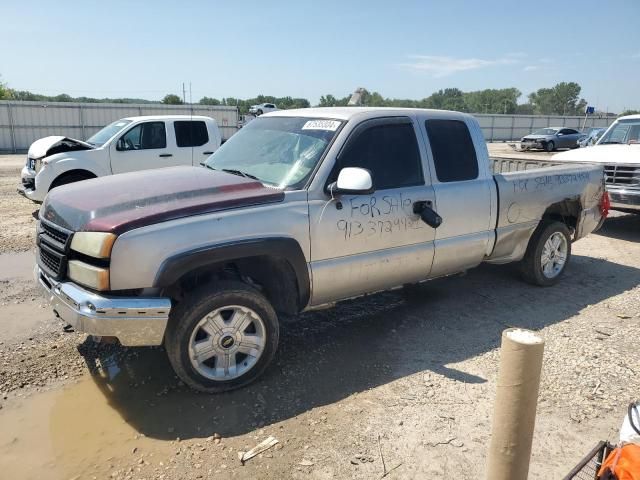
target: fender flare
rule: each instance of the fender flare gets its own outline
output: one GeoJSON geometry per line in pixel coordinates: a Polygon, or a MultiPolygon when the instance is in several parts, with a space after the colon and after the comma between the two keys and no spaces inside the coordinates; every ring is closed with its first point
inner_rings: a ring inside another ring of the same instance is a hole
{"type": "Polygon", "coordinates": [[[174,255],[163,261],[157,272],[152,287],[164,288],[173,285],[183,276],[196,269],[226,262],[260,256],[270,256],[284,259],[290,266],[294,274],[298,289],[298,304],[300,310],[304,309],[310,300],[311,290],[311,283],[307,263],[303,252],[299,244],[295,239],[283,237],[270,237],[244,240],[205,246],[174,255]]]}

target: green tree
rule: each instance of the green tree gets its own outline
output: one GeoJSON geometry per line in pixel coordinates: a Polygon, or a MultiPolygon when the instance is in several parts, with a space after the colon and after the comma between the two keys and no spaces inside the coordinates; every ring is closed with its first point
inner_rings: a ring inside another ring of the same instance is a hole
{"type": "Polygon", "coordinates": [[[534,113],[534,109],[533,105],[529,103],[524,103],[526,104],[518,104],[514,113],[516,114],[525,115],[533,115],[534,113]]]}
{"type": "Polygon", "coordinates": [[[206,97],[202,97],[199,101],[199,104],[204,105],[221,105],[221,101],[215,98],[208,97],[204,96],[206,97]]]}
{"type": "Polygon", "coordinates": [[[487,89],[478,91],[464,92],[464,100],[466,105],[467,111],[475,113],[511,114],[515,113],[518,106],[517,101],[521,94],[519,90],[515,88],[507,88],[503,89],[487,89]]]}
{"type": "Polygon", "coordinates": [[[184,103],[182,99],[177,95],[173,94],[168,94],[162,99],[162,103],[166,104],[175,105],[180,105],[184,103]]]}
{"type": "Polygon", "coordinates": [[[0,75],[0,99],[4,100],[13,98],[13,91],[7,87],[6,83],[3,82],[0,75]]]}
{"type": "Polygon", "coordinates": [[[640,110],[627,109],[620,114],[621,116],[632,115],[640,114],[640,110]]]}
{"type": "Polygon", "coordinates": [[[553,115],[579,115],[583,114],[587,103],[584,99],[579,98],[581,90],[580,85],[575,82],[561,82],[550,88],[542,88],[534,92],[529,95],[529,102],[533,105],[534,113],[538,114],[553,115]]]}
{"type": "Polygon", "coordinates": [[[468,110],[465,103],[463,92],[457,88],[447,88],[434,93],[430,96],[423,100],[425,108],[439,109],[460,111],[467,112],[468,110]]]}
{"type": "Polygon", "coordinates": [[[340,98],[336,98],[334,95],[328,94],[320,97],[318,107],[323,107],[346,106],[350,98],[350,95],[340,98]]]}

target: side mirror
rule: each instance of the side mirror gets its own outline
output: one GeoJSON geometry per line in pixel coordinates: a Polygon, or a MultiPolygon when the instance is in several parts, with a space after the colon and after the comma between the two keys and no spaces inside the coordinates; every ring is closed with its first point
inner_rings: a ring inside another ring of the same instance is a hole
{"type": "Polygon", "coordinates": [[[122,151],[126,150],[126,146],[124,141],[124,137],[122,137],[118,139],[116,145],[116,150],[118,151],[122,151]]]}
{"type": "Polygon", "coordinates": [[[559,132],[555,135],[558,136],[563,136],[564,134],[560,132],[559,132]]]}
{"type": "Polygon", "coordinates": [[[369,170],[357,167],[346,167],[340,170],[337,181],[328,186],[328,191],[333,194],[352,194],[359,195],[370,194],[375,191],[371,174],[369,170]]]}

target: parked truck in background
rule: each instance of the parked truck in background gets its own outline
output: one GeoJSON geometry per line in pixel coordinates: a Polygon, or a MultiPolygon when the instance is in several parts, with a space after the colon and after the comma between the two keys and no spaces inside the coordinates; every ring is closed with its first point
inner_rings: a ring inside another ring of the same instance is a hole
{"type": "Polygon", "coordinates": [[[630,115],[618,118],[606,131],[594,146],[584,149],[560,153],[553,156],[551,160],[555,162],[568,163],[588,163],[604,166],[606,186],[610,196],[612,209],[628,213],[640,213],[640,115],[630,115]]]}
{"type": "Polygon", "coordinates": [[[493,174],[494,169],[508,170],[509,163],[491,164],[480,126],[472,116],[455,112],[414,109],[356,108],[294,109],[266,114],[247,124],[206,161],[204,167],[178,167],[99,178],[53,190],[41,205],[36,275],[57,316],[77,330],[98,336],[117,337],[124,346],[164,345],[175,372],[187,385],[204,392],[220,392],[244,386],[260,376],[274,356],[279,340],[278,316],[327,306],[343,300],[461,272],[483,263],[519,262],[525,280],[546,287],[557,283],[569,263],[572,243],[598,228],[608,212],[602,166],[568,165],[493,174]]]}
{"type": "Polygon", "coordinates": [[[21,171],[21,184],[17,192],[36,202],[42,202],[49,191],[59,186],[101,176],[150,169],[181,165],[198,165],[214,152],[221,145],[221,137],[216,120],[203,116],[177,115],[173,116],[144,116],[123,118],[108,125],[89,138],[86,142],[61,136],[51,136],[40,139],[33,143],[29,149],[26,164],[21,171]]]}

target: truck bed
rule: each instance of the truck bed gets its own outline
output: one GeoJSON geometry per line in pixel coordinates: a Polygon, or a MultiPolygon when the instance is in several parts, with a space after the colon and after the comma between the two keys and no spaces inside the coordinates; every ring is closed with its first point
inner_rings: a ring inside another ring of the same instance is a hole
{"type": "Polygon", "coordinates": [[[519,260],[524,253],[527,243],[523,238],[528,238],[544,216],[575,217],[574,240],[581,238],[597,228],[601,221],[600,203],[604,190],[604,174],[602,166],[595,165],[521,159],[491,158],[490,162],[498,193],[498,216],[496,224],[496,243],[488,261],[495,263],[502,263],[519,260]]]}

